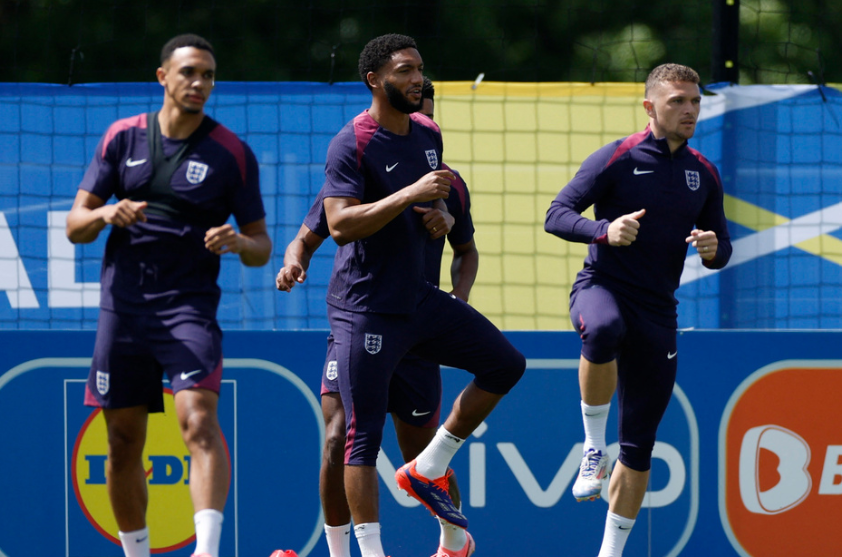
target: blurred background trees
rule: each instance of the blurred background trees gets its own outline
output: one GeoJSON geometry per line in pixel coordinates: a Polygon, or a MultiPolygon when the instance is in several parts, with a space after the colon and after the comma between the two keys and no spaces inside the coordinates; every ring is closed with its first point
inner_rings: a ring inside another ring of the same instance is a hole
{"type": "MultiPolygon", "coordinates": [[[[653,66],[668,60],[696,67],[705,82],[711,82],[715,3],[728,0],[623,0],[244,0],[0,0],[0,82],[78,83],[153,80],[161,46],[172,35],[192,31],[208,38],[216,47],[221,81],[355,81],[358,52],[371,37],[390,32],[409,34],[417,39],[429,74],[435,80],[473,80],[481,72],[492,81],[642,81],[653,66]]],[[[813,80],[842,83],[842,4],[825,0],[739,0],[739,83],[809,83],[813,80]]]]}

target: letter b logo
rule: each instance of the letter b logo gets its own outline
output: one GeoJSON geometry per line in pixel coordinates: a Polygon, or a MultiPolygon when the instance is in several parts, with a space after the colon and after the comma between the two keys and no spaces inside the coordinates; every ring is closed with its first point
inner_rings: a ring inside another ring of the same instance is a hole
{"type": "Polygon", "coordinates": [[[779,426],[766,425],[752,428],[745,434],[740,452],[739,473],[740,492],[744,505],[749,511],[759,514],[775,514],[786,511],[800,504],[809,494],[812,483],[807,467],[810,461],[810,449],[806,442],[797,434],[779,426]],[[761,484],[761,476],[763,472],[778,479],[772,486],[764,489],[761,484]],[[770,464],[762,462],[767,459],[775,462],[770,464]]]}

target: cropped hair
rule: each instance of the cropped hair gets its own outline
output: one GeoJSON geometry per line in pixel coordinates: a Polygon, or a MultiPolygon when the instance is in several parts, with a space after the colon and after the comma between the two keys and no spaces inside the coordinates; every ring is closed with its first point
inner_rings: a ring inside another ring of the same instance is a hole
{"type": "Polygon", "coordinates": [[[360,76],[368,88],[371,89],[367,79],[368,72],[377,72],[386,64],[390,61],[393,54],[398,51],[409,48],[417,48],[416,41],[412,38],[404,35],[396,34],[387,34],[375,38],[368,42],[362,51],[359,58],[358,68],[360,76]]]}
{"type": "Polygon", "coordinates": [[[428,77],[424,76],[423,80],[422,91],[421,95],[422,99],[427,99],[434,100],[435,94],[435,88],[432,82],[428,77]]]}
{"type": "Polygon", "coordinates": [[[192,47],[210,52],[211,54],[215,56],[211,43],[202,37],[195,34],[183,34],[172,38],[163,47],[161,53],[161,64],[163,65],[171,56],[175,49],[185,47],[192,47]]]}
{"type": "Polygon", "coordinates": [[[659,83],[666,82],[691,82],[696,84],[700,84],[700,78],[697,72],[688,66],[672,63],[667,63],[656,67],[650,73],[645,83],[645,96],[648,98],[650,90],[659,83]]]}

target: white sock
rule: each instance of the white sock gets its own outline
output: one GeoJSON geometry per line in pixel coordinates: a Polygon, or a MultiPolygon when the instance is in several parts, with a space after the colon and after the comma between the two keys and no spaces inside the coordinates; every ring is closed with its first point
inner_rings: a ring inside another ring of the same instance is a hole
{"type": "Polygon", "coordinates": [[[422,452],[416,457],[416,469],[419,474],[429,479],[436,479],[445,475],[449,464],[458,449],[462,446],[464,439],[461,439],[449,433],[441,426],[437,431],[434,438],[422,452]]]}
{"type": "Polygon", "coordinates": [[[195,554],[207,553],[212,557],[219,557],[219,549],[223,517],[223,513],[214,509],[206,509],[198,511],[194,515],[194,520],[196,535],[196,545],[195,554]]]}
{"type": "Polygon", "coordinates": [[[621,557],[630,532],[635,523],[635,520],[619,516],[609,511],[607,514],[603,542],[598,557],[621,557]]]}
{"type": "Polygon", "coordinates": [[[147,526],[142,529],[130,532],[118,532],[119,537],[124,551],[125,557],[150,557],[150,553],[149,530],[147,526]]]}
{"type": "Polygon", "coordinates": [[[443,519],[438,519],[440,526],[440,546],[453,552],[458,552],[464,547],[467,542],[467,538],[466,531],[462,528],[451,524],[443,519]]]}
{"type": "Polygon", "coordinates": [[[326,524],[324,526],[330,557],[351,557],[350,548],[350,538],[351,524],[350,523],[340,526],[330,526],[326,524]]]}
{"type": "Polygon", "coordinates": [[[604,454],[607,454],[607,448],[605,438],[605,434],[608,416],[610,407],[610,403],[602,405],[589,406],[582,400],[581,405],[585,434],[584,452],[592,448],[600,451],[604,454]]]}
{"type": "Polygon", "coordinates": [[[380,531],[380,523],[365,523],[354,526],[354,530],[361,552],[361,557],[385,557],[381,542],[380,531]]]}

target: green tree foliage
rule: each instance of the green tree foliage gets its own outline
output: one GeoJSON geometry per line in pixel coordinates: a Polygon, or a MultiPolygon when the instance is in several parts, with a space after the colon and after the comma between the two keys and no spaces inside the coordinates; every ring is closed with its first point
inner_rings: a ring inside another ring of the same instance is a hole
{"type": "MultiPolygon", "coordinates": [[[[187,31],[203,35],[215,45],[221,81],[350,81],[359,79],[356,69],[357,55],[368,39],[390,31],[416,37],[431,77],[442,80],[472,80],[481,72],[494,81],[642,81],[653,65],[669,60],[694,66],[706,81],[711,80],[713,12],[711,0],[671,2],[664,0],[543,0],[255,0],[0,0],[0,81],[68,83],[153,80],[160,47],[170,36],[187,31]]],[[[740,83],[810,83],[810,76],[830,82],[842,82],[842,9],[828,0],[740,0],[740,83]]]]}

